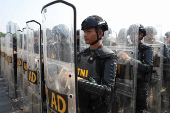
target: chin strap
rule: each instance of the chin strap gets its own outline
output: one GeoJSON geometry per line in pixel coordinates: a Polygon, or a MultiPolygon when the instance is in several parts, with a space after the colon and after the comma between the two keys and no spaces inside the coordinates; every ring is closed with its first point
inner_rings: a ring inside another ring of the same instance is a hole
{"type": "Polygon", "coordinates": [[[99,29],[95,28],[97,36],[97,40],[95,41],[91,44],[89,45],[94,45],[96,43],[103,38],[101,37],[99,38],[98,34],[98,30],[99,29]]]}

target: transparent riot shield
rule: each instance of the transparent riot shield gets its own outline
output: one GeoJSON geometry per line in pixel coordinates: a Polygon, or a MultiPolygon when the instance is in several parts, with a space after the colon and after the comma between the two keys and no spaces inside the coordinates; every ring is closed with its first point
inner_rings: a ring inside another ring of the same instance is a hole
{"type": "Polygon", "coordinates": [[[12,96],[13,90],[12,92],[13,87],[12,89],[12,83],[9,82],[12,81],[12,56],[13,56],[12,52],[13,54],[12,49],[12,34],[11,33],[7,33],[5,37],[6,39],[6,54],[5,59],[6,59],[5,63],[6,75],[6,88],[7,92],[10,92],[8,93],[10,98],[14,98],[12,96]]]}
{"type": "Polygon", "coordinates": [[[8,69],[9,73],[8,74],[10,83],[9,81],[9,97],[13,99],[17,98],[16,97],[16,93],[15,90],[16,92],[15,88],[16,84],[16,80],[14,79],[16,79],[14,73],[14,64],[13,66],[14,61],[12,60],[14,60],[13,55],[13,51],[14,53],[13,48],[13,40],[14,34],[11,34],[8,39],[8,41],[9,41],[7,45],[8,53],[7,52],[8,60],[8,69]]]}
{"type": "MultiPolygon", "coordinates": [[[[1,50],[2,46],[1,44],[2,36],[0,39],[0,65],[1,63],[1,52],[2,54],[1,50]]],[[[1,65],[0,67],[0,73],[1,71],[1,65]]],[[[0,75],[1,78],[3,76],[1,75],[0,75]]]]}
{"type": "Polygon", "coordinates": [[[102,44],[105,46],[115,46],[116,44],[116,40],[117,34],[114,30],[113,32],[111,28],[108,28],[108,30],[104,32],[104,35],[102,39],[102,44]]]}
{"type": "Polygon", "coordinates": [[[5,38],[3,37],[1,37],[1,77],[5,79],[5,74],[4,76],[5,70],[5,50],[4,52],[5,46],[5,38]]]}
{"type": "Polygon", "coordinates": [[[59,113],[57,112],[68,113],[78,113],[77,108],[77,76],[76,78],[77,72],[77,67],[76,62],[77,58],[76,53],[77,48],[76,47],[76,15],[76,11],[75,7],[71,4],[64,1],[55,1],[44,6],[42,10],[43,22],[44,54],[44,70],[46,87],[47,107],[48,112],[52,112],[59,113]]]}
{"type": "Polygon", "coordinates": [[[41,70],[42,66],[41,49],[41,25],[37,22],[33,20],[27,22],[27,51],[28,49],[27,56],[27,64],[28,82],[28,86],[29,110],[30,113],[41,113],[43,112],[42,107],[42,85],[42,79],[41,70]]]}
{"type": "Polygon", "coordinates": [[[116,53],[118,57],[117,68],[116,79],[115,83],[115,87],[114,102],[112,106],[112,112],[115,113],[136,113],[135,108],[136,110],[136,89],[137,75],[137,71],[138,63],[137,65],[138,47],[138,34],[139,29],[137,26],[136,28],[134,27],[133,29],[129,28],[129,34],[127,34],[128,26],[124,26],[126,27],[118,28],[117,27],[118,31],[112,31],[112,33],[110,32],[108,36],[109,38],[109,35],[113,37],[114,37],[116,33],[116,42],[111,42],[111,39],[108,45],[107,43],[106,46],[103,42],[103,46],[105,46],[109,48],[116,53]],[[133,43],[130,45],[127,44],[127,38],[131,38],[130,39],[133,43]],[[127,30],[123,31],[123,33],[119,33],[119,32],[122,28],[126,28],[127,30]],[[118,38],[117,36],[118,33],[118,38]]]}
{"type": "MultiPolygon", "coordinates": [[[[162,80],[163,84],[162,87],[164,87],[162,88],[166,90],[163,90],[162,95],[162,112],[166,112],[164,111],[169,112],[170,112],[170,81],[169,83],[170,79],[170,61],[166,62],[164,62],[163,65],[163,82],[162,80]]],[[[170,39],[165,40],[167,41],[166,46],[168,49],[168,51],[167,51],[170,57],[170,44],[168,40],[170,39]]]]}
{"type": "Polygon", "coordinates": [[[21,30],[18,30],[17,33],[17,91],[18,89],[17,94],[18,98],[17,96],[18,102],[17,102],[19,109],[23,109],[23,74],[22,59],[22,53],[23,49],[22,51],[23,43],[23,35],[21,30]]]}
{"type": "Polygon", "coordinates": [[[27,32],[26,28],[23,28],[23,34],[22,47],[23,45],[22,52],[22,60],[23,74],[23,112],[28,113],[29,111],[29,102],[28,87],[28,83],[27,68],[27,34],[26,36],[27,32]]]}
{"type": "Polygon", "coordinates": [[[152,113],[161,113],[161,97],[164,91],[164,88],[162,88],[162,84],[163,70],[163,58],[164,44],[165,43],[161,42],[161,37],[162,27],[160,25],[157,25],[153,26],[147,26],[145,27],[146,31],[146,35],[143,40],[143,43],[147,45],[152,47],[153,49],[153,69],[151,79],[148,83],[148,95],[147,99],[148,103],[148,111],[152,113]]]}
{"type": "Polygon", "coordinates": [[[165,34],[166,38],[165,36],[166,39],[164,41],[165,43],[163,57],[163,72],[162,85],[161,98],[162,96],[161,101],[162,112],[168,112],[166,113],[170,112],[170,81],[169,83],[170,79],[170,58],[168,61],[167,58],[170,57],[170,32],[168,31],[167,30],[165,34]]]}
{"type": "Polygon", "coordinates": [[[9,81],[8,77],[9,79],[8,72],[9,74],[8,67],[8,58],[7,54],[9,49],[7,47],[9,36],[12,34],[8,33],[5,35],[5,48],[4,46],[5,54],[5,68],[4,73],[5,79],[6,91],[9,92],[9,82],[7,81],[9,81]]]}

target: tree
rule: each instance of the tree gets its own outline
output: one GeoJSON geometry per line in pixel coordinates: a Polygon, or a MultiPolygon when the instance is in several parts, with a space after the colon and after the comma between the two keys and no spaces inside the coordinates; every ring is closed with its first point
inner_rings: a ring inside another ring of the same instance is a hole
{"type": "Polygon", "coordinates": [[[2,32],[0,32],[0,37],[5,37],[6,34],[2,32]]]}

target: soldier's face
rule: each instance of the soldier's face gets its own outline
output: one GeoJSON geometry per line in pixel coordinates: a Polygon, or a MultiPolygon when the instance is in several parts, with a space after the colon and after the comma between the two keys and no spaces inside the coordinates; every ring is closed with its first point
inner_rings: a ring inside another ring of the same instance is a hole
{"type": "Polygon", "coordinates": [[[77,39],[81,38],[80,37],[80,35],[77,35],[77,39]]]}
{"type": "Polygon", "coordinates": [[[34,43],[38,43],[38,37],[34,37],[34,43]]]}
{"type": "Polygon", "coordinates": [[[145,35],[146,39],[147,40],[152,39],[153,38],[153,34],[151,33],[147,33],[146,37],[145,35]]]}
{"type": "Polygon", "coordinates": [[[170,41],[170,37],[166,39],[166,42],[169,43],[170,41]]]}
{"type": "Polygon", "coordinates": [[[87,28],[89,29],[84,29],[84,37],[86,44],[90,44],[97,40],[97,35],[95,29],[96,28],[87,28]]]}

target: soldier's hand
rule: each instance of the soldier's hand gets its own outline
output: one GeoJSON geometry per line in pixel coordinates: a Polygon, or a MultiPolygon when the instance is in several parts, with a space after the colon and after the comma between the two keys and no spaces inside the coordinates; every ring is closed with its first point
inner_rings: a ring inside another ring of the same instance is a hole
{"type": "Polygon", "coordinates": [[[17,54],[17,52],[15,51],[12,53],[17,54]]]}
{"type": "Polygon", "coordinates": [[[78,82],[80,79],[84,79],[80,77],[77,77],[78,82]]]}
{"type": "Polygon", "coordinates": [[[119,56],[120,57],[124,60],[132,59],[125,53],[121,53],[119,56]]]}

